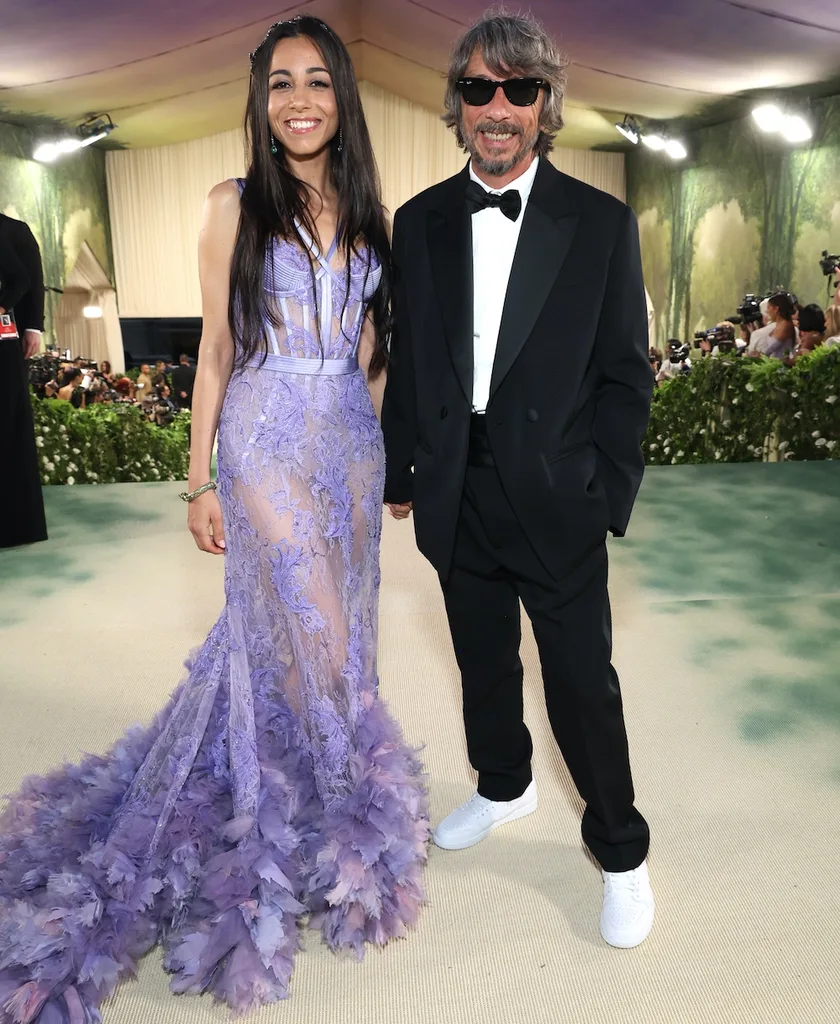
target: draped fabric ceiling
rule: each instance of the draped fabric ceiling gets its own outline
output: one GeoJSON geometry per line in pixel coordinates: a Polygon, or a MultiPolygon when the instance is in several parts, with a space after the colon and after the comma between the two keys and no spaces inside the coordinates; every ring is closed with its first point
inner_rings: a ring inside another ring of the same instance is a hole
{"type": "MultiPolygon", "coordinates": [[[[0,119],[16,120],[39,114],[75,123],[91,113],[109,112],[119,127],[112,140],[129,147],[154,146],[212,135],[240,125],[247,85],[248,55],[274,20],[307,12],[326,19],[350,45],[359,77],[434,111],[440,108],[443,73],[452,41],[485,9],[485,0],[311,0],[301,3],[265,0],[145,0],[143,4],[89,0],[9,0],[3,5],[0,66],[0,119]]],[[[532,0],[527,4],[572,57],[563,146],[587,147],[620,141],[612,122],[622,113],[663,120],[695,114],[717,99],[735,94],[825,81],[840,72],[840,8],[831,0],[555,0],[532,0]]]]}

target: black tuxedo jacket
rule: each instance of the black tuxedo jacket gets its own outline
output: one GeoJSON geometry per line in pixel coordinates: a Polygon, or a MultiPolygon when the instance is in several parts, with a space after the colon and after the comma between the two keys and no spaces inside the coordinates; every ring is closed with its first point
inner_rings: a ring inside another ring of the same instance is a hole
{"type": "MultiPolygon", "coordinates": [[[[647,315],[636,220],[628,205],[558,171],[542,158],[525,212],[506,297],[493,369],[486,425],[497,469],[516,516],[546,568],[559,579],[604,541],[608,531],[624,535],[644,470],[641,442],[648,419],[654,379],[648,361],[647,315]]],[[[385,501],[413,504],[418,547],[445,577],[451,563],[466,468],[473,382],[473,301],[471,221],[463,198],[469,177],[468,169],[420,194],[398,210],[394,220],[395,324],[383,412],[387,465],[385,501]]]]}
{"type": "Polygon", "coordinates": [[[19,333],[32,329],[44,331],[44,288],[42,267],[39,247],[29,227],[25,223],[0,214],[0,306],[13,309],[19,333]]]}

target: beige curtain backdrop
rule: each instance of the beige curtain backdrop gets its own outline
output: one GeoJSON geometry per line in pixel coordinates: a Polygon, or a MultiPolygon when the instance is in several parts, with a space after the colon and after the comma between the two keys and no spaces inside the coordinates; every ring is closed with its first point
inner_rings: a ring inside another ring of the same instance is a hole
{"type": "Polygon", "coordinates": [[[88,244],[83,242],[73,270],[68,277],[55,313],[55,325],[58,344],[61,350],[69,349],[73,353],[100,363],[104,360],[110,361],[113,372],[122,373],[125,368],[121,329],[115,293],[106,274],[88,244]],[[103,311],[102,318],[88,319],[83,316],[83,308],[97,304],[103,311]]]}
{"type": "MultiPolygon", "coordinates": [[[[197,261],[197,241],[204,199],[214,183],[244,174],[245,158],[242,133],[238,130],[180,144],[157,148],[108,152],[106,165],[119,312],[122,317],[158,317],[201,316],[197,261]]],[[[382,179],[384,203],[391,212],[419,191],[460,171],[467,159],[436,114],[364,81],[360,89],[382,179]]],[[[625,200],[624,154],[556,148],[550,159],[560,170],[625,200]]]]}

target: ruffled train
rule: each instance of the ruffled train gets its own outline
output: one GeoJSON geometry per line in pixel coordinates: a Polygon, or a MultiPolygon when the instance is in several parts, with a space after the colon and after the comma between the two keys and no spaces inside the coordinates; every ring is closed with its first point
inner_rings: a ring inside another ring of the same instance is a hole
{"type": "Polygon", "coordinates": [[[255,818],[234,819],[230,774],[226,766],[227,697],[220,688],[197,754],[152,858],[146,856],[161,808],[134,815],[112,836],[112,823],[134,777],[175,706],[183,685],[150,728],[130,730],[105,756],[88,756],[79,764],[26,780],[0,819],[0,1024],[99,1024],[101,1004],[156,943],[163,945],[173,992],[210,992],[238,1015],[287,996],[303,920],[318,928],[332,950],[348,949],[361,957],[366,943],[382,945],[415,924],[423,901],[422,874],[428,837],[427,802],[420,765],[383,703],[368,693],[355,729],[348,793],[328,810],[319,796],[299,721],[277,692],[255,690],[253,702],[261,785],[255,818]]]}

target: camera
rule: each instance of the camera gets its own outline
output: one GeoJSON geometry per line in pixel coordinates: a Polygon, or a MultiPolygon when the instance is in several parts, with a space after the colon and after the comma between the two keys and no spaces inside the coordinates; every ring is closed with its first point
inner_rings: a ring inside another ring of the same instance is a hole
{"type": "Polygon", "coordinates": [[[822,257],[819,262],[822,271],[825,276],[829,276],[840,268],[840,255],[833,254],[829,254],[827,250],[822,250],[822,257]]]}
{"type": "Polygon", "coordinates": [[[717,346],[719,353],[725,353],[730,352],[736,349],[734,321],[731,320],[724,325],[701,331],[696,332],[694,336],[696,341],[701,342],[705,341],[713,348],[717,346]]]}
{"type": "Polygon", "coordinates": [[[763,319],[760,307],[760,300],[752,293],[747,293],[744,297],[741,304],[737,309],[738,321],[733,317],[728,319],[733,323],[755,323],[759,322],[763,319]]]}

